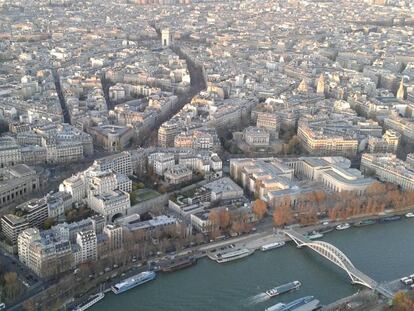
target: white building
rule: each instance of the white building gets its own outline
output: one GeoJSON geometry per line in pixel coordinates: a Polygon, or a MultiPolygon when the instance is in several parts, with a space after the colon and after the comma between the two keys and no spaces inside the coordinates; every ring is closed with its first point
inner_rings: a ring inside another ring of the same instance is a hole
{"type": "Polygon", "coordinates": [[[97,195],[92,194],[88,197],[88,201],[89,207],[98,213],[107,218],[114,216],[118,214],[125,215],[128,208],[130,208],[130,198],[129,194],[124,192],[120,190],[113,190],[100,194],[95,194],[97,195]]]}
{"type": "Polygon", "coordinates": [[[78,255],[75,255],[75,264],[79,264],[84,262],[97,261],[97,238],[96,234],[94,230],[88,230],[86,231],[82,231],[77,233],[76,239],[76,243],[79,247],[78,255]]]}
{"type": "Polygon", "coordinates": [[[150,166],[151,164],[154,172],[158,175],[162,176],[165,171],[169,168],[174,166],[175,164],[175,159],[174,154],[170,153],[153,153],[155,154],[151,154],[148,158],[148,162],[150,166]]]}
{"type": "Polygon", "coordinates": [[[175,184],[175,185],[183,183],[191,180],[192,178],[192,170],[190,169],[186,166],[182,164],[178,164],[168,168],[164,173],[164,177],[166,181],[170,184],[175,184]]]}
{"type": "Polygon", "coordinates": [[[97,160],[96,159],[93,165],[97,171],[104,171],[111,170],[115,173],[121,173],[127,176],[132,175],[133,171],[132,170],[132,165],[131,156],[129,152],[123,151],[123,152],[105,157],[97,160]]]}
{"type": "Polygon", "coordinates": [[[21,150],[20,146],[16,144],[12,138],[6,137],[1,137],[0,140],[0,168],[11,166],[12,166],[21,162],[21,150]]]}
{"type": "Polygon", "coordinates": [[[118,249],[122,247],[123,239],[123,231],[121,226],[110,224],[109,224],[104,227],[103,232],[107,237],[110,245],[111,249],[118,249]]]}
{"type": "Polygon", "coordinates": [[[263,128],[251,126],[245,129],[243,135],[244,135],[244,139],[247,144],[251,146],[258,146],[256,147],[264,146],[268,146],[269,144],[270,139],[270,135],[268,131],[264,128],[263,128]]]}
{"type": "Polygon", "coordinates": [[[20,262],[27,265],[29,261],[29,246],[33,241],[41,239],[40,238],[40,233],[38,229],[34,228],[28,228],[19,234],[17,242],[18,246],[18,254],[20,262]]]}
{"type": "Polygon", "coordinates": [[[387,182],[395,184],[406,190],[414,190],[414,171],[413,167],[408,163],[410,162],[405,162],[397,158],[396,155],[388,153],[376,153],[374,154],[363,154],[361,161],[361,171],[367,174],[373,174],[381,180],[387,182]]]}
{"type": "Polygon", "coordinates": [[[79,203],[83,201],[86,197],[86,193],[87,187],[83,174],[78,174],[64,180],[59,186],[59,191],[65,192],[69,193],[72,197],[73,198],[73,202],[79,203]]]}
{"type": "Polygon", "coordinates": [[[364,177],[359,170],[351,167],[351,160],[339,156],[335,157],[302,157],[295,159],[286,159],[285,162],[288,166],[293,168],[297,177],[304,177],[310,180],[321,182],[325,187],[337,192],[348,191],[353,191],[362,194],[367,188],[371,186],[374,181],[373,179],[364,177]]]}
{"type": "Polygon", "coordinates": [[[232,180],[228,177],[222,177],[203,186],[211,191],[211,201],[237,199],[242,198],[244,194],[243,189],[239,186],[232,180]]]}

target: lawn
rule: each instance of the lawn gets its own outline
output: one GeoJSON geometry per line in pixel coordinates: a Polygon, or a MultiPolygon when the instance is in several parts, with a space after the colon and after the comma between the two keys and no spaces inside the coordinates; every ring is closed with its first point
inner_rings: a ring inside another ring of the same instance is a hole
{"type": "Polygon", "coordinates": [[[151,189],[141,189],[133,192],[135,195],[135,202],[137,203],[145,201],[156,197],[160,195],[161,194],[156,191],[151,189]]]}

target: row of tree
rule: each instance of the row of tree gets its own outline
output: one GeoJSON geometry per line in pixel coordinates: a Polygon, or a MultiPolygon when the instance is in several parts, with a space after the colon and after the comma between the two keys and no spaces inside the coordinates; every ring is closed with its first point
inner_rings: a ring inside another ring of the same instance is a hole
{"type": "Polygon", "coordinates": [[[305,225],[316,223],[318,219],[327,217],[332,220],[344,220],[351,217],[377,214],[381,213],[386,209],[400,210],[414,205],[414,192],[400,190],[394,185],[375,182],[362,194],[356,192],[350,191],[327,193],[323,191],[317,191],[302,195],[292,200],[292,197],[287,196],[280,200],[275,207],[273,215],[274,222],[277,226],[281,226],[295,222],[305,225]]]}
{"type": "MultiPolygon", "coordinates": [[[[210,224],[210,228],[208,228],[209,235],[211,239],[215,239],[220,236],[224,234],[229,234],[229,235],[246,233],[251,231],[252,227],[252,214],[247,210],[241,210],[243,209],[229,211],[227,208],[216,208],[211,210],[208,217],[210,224]]],[[[258,213],[260,208],[256,208],[256,213],[258,213]]],[[[258,218],[257,214],[253,214],[257,217],[258,218]]]]}

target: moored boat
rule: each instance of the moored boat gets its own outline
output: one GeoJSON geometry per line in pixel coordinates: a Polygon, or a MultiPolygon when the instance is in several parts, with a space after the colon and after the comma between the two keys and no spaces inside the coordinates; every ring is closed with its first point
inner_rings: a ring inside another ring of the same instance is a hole
{"type": "Polygon", "coordinates": [[[301,285],[302,284],[298,281],[292,281],[294,282],[287,283],[276,287],[266,291],[266,295],[270,297],[273,297],[298,289],[301,285]]]}
{"type": "Polygon", "coordinates": [[[184,259],[178,260],[172,262],[168,265],[161,268],[161,271],[166,272],[170,272],[185,268],[193,265],[197,263],[197,259],[193,257],[189,257],[184,259]]]}
{"type": "Polygon", "coordinates": [[[404,215],[406,216],[404,217],[409,218],[414,218],[414,213],[410,212],[404,215]]]}
{"type": "Polygon", "coordinates": [[[156,273],[152,271],[145,271],[126,279],[123,281],[112,286],[111,288],[113,292],[113,293],[118,294],[122,293],[130,289],[148,282],[154,280],[156,276],[156,273]]]}
{"type": "Polygon", "coordinates": [[[254,250],[251,250],[246,248],[243,248],[232,251],[223,253],[218,253],[215,258],[216,262],[221,263],[223,263],[239,259],[246,257],[252,254],[253,254],[254,250]]]}
{"type": "Polygon", "coordinates": [[[264,245],[261,248],[261,250],[264,251],[273,250],[271,249],[279,248],[285,245],[285,242],[283,241],[279,242],[277,242],[264,245]]]}
{"type": "Polygon", "coordinates": [[[344,224],[340,224],[336,226],[336,229],[339,230],[345,230],[349,228],[350,228],[350,224],[348,223],[342,223],[344,224]]]}
{"type": "Polygon", "coordinates": [[[372,219],[369,219],[365,220],[359,221],[354,224],[354,226],[359,227],[361,227],[375,224],[376,222],[376,220],[372,219]]]}
{"type": "Polygon", "coordinates": [[[396,221],[401,219],[401,216],[397,215],[393,215],[395,216],[391,216],[385,217],[379,220],[382,222],[387,222],[396,221]]]}
{"type": "Polygon", "coordinates": [[[319,300],[316,299],[312,296],[307,296],[295,300],[291,302],[287,303],[279,303],[268,308],[264,310],[266,311],[311,311],[315,309],[319,304],[319,300]]]}
{"type": "Polygon", "coordinates": [[[317,231],[313,231],[306,235],[306,236],[308,239],[313,240],[319,239],[323,237],[324,236],[323,233],[317,231]]]}

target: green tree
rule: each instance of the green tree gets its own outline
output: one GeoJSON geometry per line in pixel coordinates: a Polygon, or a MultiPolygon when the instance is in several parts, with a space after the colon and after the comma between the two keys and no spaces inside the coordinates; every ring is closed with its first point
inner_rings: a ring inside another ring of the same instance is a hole
{"type": "Polygon", "coordinates": [[[43,226],[45,230],[49,229],[55,224],[55,220],[52,218],[48,218],[44,221],[43,226]]]}

